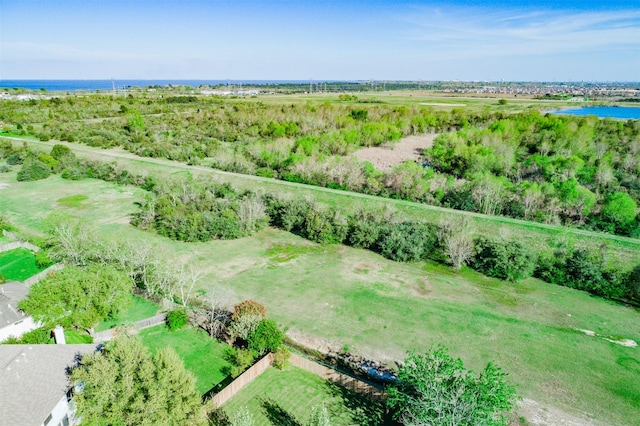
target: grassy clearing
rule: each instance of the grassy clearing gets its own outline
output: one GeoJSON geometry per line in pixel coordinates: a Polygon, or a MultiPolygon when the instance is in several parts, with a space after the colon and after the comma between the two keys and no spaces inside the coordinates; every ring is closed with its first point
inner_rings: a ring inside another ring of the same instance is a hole
{"type": "Polygon", "coordinates": [[[196,385],[197,390],[203,394],[228,377],[222,370],[229,365],[223,358],[224,350],[229,346],[210,338],[208,334],[202,330],[188,327],[172,332],[164,325],[153,327],[139,331],[139,336],[143,344],[154,352],[167,347],[173,348],[184,361],[185,368],[193,373],[197,380],[196,385]]]}
{"type": "Polygon", "coordinates": [[[79,195],[74,195],[58,199],[58,204],[63,207],[68,208],[78,208],[82,206],[82,202],[90,198],[86,195],[82,194],[77,194],[79,195]]]}
{"type": "Polygon", "coordinates": [[[27,249],[21,248],[15,249],[0,253],[0,275],[4,276],[7,281],[23,281],[43,270],[37,266],[33,252],[27,249]]]}
{"type": "Polygon", "coordinates": [[[384,409],[382,404],[366,399],[355,393],[339,387],[307,371],[291,366],[282,371],[270,368],[244,388],[222,407],[233,418],[240,408],[246,407],[252,415],[256,426],[285,425],[298,425],[307,424],[313,408],[324,404],[328,411],[332,425],[350,425],[375,426],[384,424],[384,409]]]}
{"type": "MultiPolygon", "coordinates": [[[[581,333],[575,329],[592,330],[599,335],[628,338],[640,342],[640,311],[531,278],[519,284],[510,284],[469,271],[456,272],[440,265],[394,263],[370,252],[339,246],[318,246],[289,233],[267,229],[252,237],[237,240],[190,244],[171,241],[127,226],[128,215],[141,191],[94,180],[66,181],[54,176],[39,182],[17,183],[12,172],[0,175],[0,182],[10,184],[1,190],[0,207],[17,226],[34,231],[41,230],[46,216],[58,207],[59,197],[88,193],[87,209],[59,209],[84,219],[106,234],[122,234],[129,238],[151,240],[177,261],[193,263],[205,275],[199,285],[201,291],[230,305],[246,298],[258,300],[268,308],[270,316],[291,333],[301,333],[320,342],[329,341],[338,349],[347,344],[353,351],[381,360],[401,360],[407,349],[426,350],[431,344],[443,343],[470,368],[481,370],[491,359],[505,370],[521,395],[572,413],[586,413],[607,424],[632,425],[640,407],[640,349],[623,346],[581,333]]],[[[639,259],[640,248],[635,241],[609,236],[594,237],[561,227],[546,227],[536,224],[501,222],[502,218],[474,217],[490,233],[509,232],[531,245],[554,234],[559,238],[589,239],[593,245],[608,240],[610,252],[622,259],[639,259]]],[[[292,186],[292,190],[315,194],[334,203],[351,207],[363,202],[357,195],[292,186]]],[[[433,210],[419,205],[379,199],[366,199],[373,207],[388,203],[426,217],[433,210]]],[[[186,170],[172,165],[167,171],[186,170]]],[[[188,344],[177,341],[176,350],[188,344]]]]}
{"type": "Polygon", "coordinates": [[[155,316],[160,309],[159,306],[140,297],[130,294],[130,302],[127,308],[119,313],[116,318],[109,319],[105,319],[94,327],[94,331],[102,331],[122,325],[130,324],[140,320],[155,316]]]}

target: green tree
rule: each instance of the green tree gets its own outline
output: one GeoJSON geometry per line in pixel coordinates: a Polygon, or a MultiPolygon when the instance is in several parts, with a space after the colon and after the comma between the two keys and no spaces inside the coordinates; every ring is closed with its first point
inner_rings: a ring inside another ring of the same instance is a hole
{"type": "Polygon", "coordinates": [[[475,254],[471,266],[475,269],[487,275],[510,281],[519,281],[532,275],[536,264],[536,255],[520,242],[515,240],[494,240],[484,237],[476,239],[475,246],[475,254]]]}
{"type": "Polygon", "coordinates": [[[410,352],[399,370],[397,381],[389,387],[387,404],[394,411],[394,418],[407,426],[474,425],[507,425],[504,415],[512,409],[516,399],[515,388],[507,384],[505,380],[506,374],[490,362],[479,375],[465,369],[461,360],[452,358],[443,346],[437,346],[425,354],[421,355],[410,352]]]}
{"type": "Polygon", "coordinates": [[[89,328],[108,316],[113,316],[126,306],[129,300],[128,294],[132,286],[130,279],[122,272],[115,270],[112,266],[95,265],[85,268],[68,266],[36,284],[31,287],[28,297],[19,303],[19,308],[32,315],[37,320],[49,325],[59,324],[66,327],[72,326],[89,328]]]}
{"type": "Polygon", "coordinates": [[[32,158],[25,161],[20,169],[17,174],[17,181],[33,181],[38,180],[45,179],[51,175],[50,169],[47,165],[40,161],[34,158],[32,158]]]}
{"type": "Polygon", "coordinates": [[[263,319],[258,325],[255,331],[248,338],[248,348],[253,351],[254,351],[260,355],[262,355],[268,352],[274,352],[281,346],[284,335],[273,320],[269,319],[263,319]]]}
{"type": "Polygon", "coordinates": [[[84,356],[78,366],[71,371],[71,380],[77,390],[73,398],[79,416],[83,424],[92,425],[160,425],[203,425],[205,421],[201,399],[195,388],[195,379],[192,374],[186,371],[182,361],[172,348],[166,348],[153,355],[137,340],[130,338],[118,338],[106,344],[102,351],[84,356]]]}
{"type": "Polygon", "coordinates": [[[609,196],[602,210],[602,215],[604,219],[614,224],[616,230],[624,232],[629,230],[632,225],[634,224],[638,208],[637,204],[629,194],[621,192],[615,192],[609,196]]]}

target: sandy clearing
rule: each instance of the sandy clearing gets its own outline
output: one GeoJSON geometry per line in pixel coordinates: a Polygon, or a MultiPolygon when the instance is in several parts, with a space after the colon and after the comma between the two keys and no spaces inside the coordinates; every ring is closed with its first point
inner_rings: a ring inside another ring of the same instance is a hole
{"type": "Polygon", "coordinates": [[[402,139],[392,147],[369,147],[358,150],[353,155],[361,161],[370,161],[378,170],[387,171],[408,159],[417,161],[421,159],[420,153],[424,149],[432,146],[437,134],[428,134],[422,135],[410,136],[402,139]]]}
{"type": "Polygon", "coordinates": [[[0,190],[5,188],[9,186],[9,184],[4,183],[0,183],[0,190]]]}

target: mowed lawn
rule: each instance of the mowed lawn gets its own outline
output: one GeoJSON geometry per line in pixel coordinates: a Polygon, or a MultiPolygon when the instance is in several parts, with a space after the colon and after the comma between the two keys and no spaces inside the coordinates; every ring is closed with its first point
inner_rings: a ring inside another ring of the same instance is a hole
{"type": "Polygon", "coordinates": [[[131,294],[130,297],[129,305],[114,318],[108,318],[97,324],[94,328],[95,331],[102,331],[122,325],[131,324],[137,321],[155,316],[161,308],[157,305],[138,296],[131,294]]]}
{"type": "Polygon", "coordinates": [[[0,275],[4,276],[6,281],[23,281],[40,272],[44,269],[37,266],[34,253],[30,250],[22,248],[15,249],[0,253],[0,275]]]}
{"type": "MultiPolygon", "coordinates": [[[[83,218],[106,235],[118,234],[133,239],[150,241],[166,252],[172,261],[189,263],[205,274],[198,285],[201,292],[230,306],[249,297],[265,305],[269,313],[291,336],[305,336],[305,343],[331,344],[336,350],[348,345],[351,351],[392,364],[404,358],[406,350],[424,351],[434,344],[444,344],[470,368],[479,371],[491,360],[509,374],[508,380],[517,386],[520,395],[551,407],[613,425],[635,425],[640,406],[640,348],[623,346],[606,340],[630,339],[640,343],[640,310],[594,297],[585,293],[532,279],[513,284],[485,277],[472,271],[455,272],[449,268],[428,263],[405,264],[389,261],[373,253],[341,246],[319,246],[286,232],[267,229],[253,236],[236,240],[201,243],[179,243],[130,227],[127,216],[136,208],[132,203],[142,195],[140,190],[93,180],[69,182],[54,176],[40,182],[17,183],[14,172],[0,175],[0,181],[9,185],[1,190],[0,207],[17,226],[36,231],[43,229],[46,216],[55,209],[83,218]],[[60,207],[59,198],[86,193],[82,209],[60,207]],[[578,329],[593,331],[597,336],[589,336],[578,329]]],[[[640,260],[640,251],[631,248],[625,253],[640,260]]]]}
{"type": "Polygon", "coordinates": [[[290,366],[281,371],[272,367],[245,387],[222,407],[232,420],[240,408],[247,408],[253,417],[254,426],[307,425],[314,406],[320,408],[323,403],[328,411],[332,426],[348,425],[375,426],[384,424],[384,406],[379,402],[364,398],[356,393],[340,387],[312,373],[295,367],[290,366]]]}
{"type": "Polygon", "coordinates": [[[227,378],[227,376],[222,370],[230,364],[223,358],[224,350],[229,346],[211,338],[204,330],[188,327],[175,331],[171,331],[164,325],[154,327],[139,331],[139,336],[143,344],[154,352],[167,347],[173,348],[184,361],[185,368],[193,373],[197,380],[196,388],[202,395],[227,378]]]}

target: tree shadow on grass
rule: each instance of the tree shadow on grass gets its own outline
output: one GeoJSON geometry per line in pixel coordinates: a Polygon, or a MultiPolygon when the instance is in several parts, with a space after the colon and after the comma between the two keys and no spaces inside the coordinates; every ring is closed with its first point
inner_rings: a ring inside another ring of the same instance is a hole
{"type": "Polygon", "coordinates": [[[271,424],[279,426],[302,426],[302,424],[291,414],[282,408],[278,403],[273,400],[269,398],[261,398],[260,402],[266,416],[271,423],[271,424]]]}
{"type": "Polygon", "coordinates": [[[328,393],[341,402],[326,406],[332,417],[337,417],[344,416],[345,408],[350,412],[350,420],[356,424],[364,426],[395,425],[400,425],[391,419],[391,415],[386,412],[385,404],[374,399],[337,385],[329,380],[325,380],[325,385],[328,393]]]}

